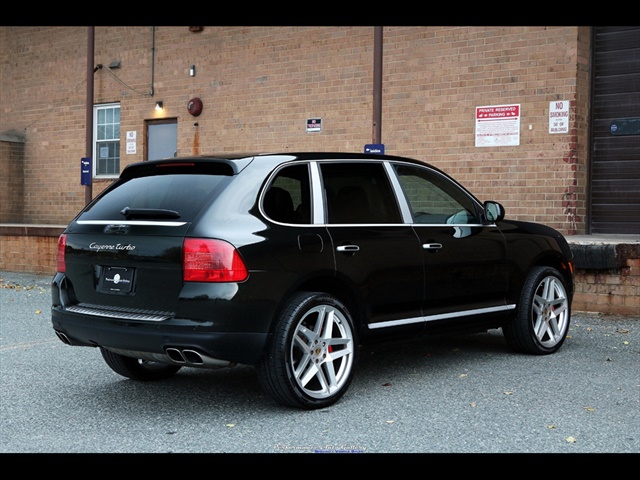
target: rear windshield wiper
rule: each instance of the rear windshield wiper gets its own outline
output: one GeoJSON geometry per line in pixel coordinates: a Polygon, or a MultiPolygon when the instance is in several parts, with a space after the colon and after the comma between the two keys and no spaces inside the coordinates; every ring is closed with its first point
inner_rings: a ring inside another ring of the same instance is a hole
{"type": "Polygon", "coordinates": [[[139,218],[152,218],[156,219],[171,218],[180,218],[180,215],[177,211],[165,209],[141,208],[136,208],[124,207],[120,212],[126,219],[139,218]]]}

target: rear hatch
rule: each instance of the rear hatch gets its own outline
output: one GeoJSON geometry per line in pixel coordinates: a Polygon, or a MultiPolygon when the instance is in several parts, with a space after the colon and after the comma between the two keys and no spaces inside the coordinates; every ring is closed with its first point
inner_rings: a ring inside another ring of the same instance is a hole
{"type": "Polygon", "coordinates": [[[237,169],[233,162],[167,162],[153,162],[127,167],[118,181],[92,202],[66,229],[64,250],[66,305],[74,308],[121,310],[130,314],[137,311],[171,314],[177,310],[177,304],[183,284],[182,263],[182,246],[191,226],[224,187],[237,169]]]}

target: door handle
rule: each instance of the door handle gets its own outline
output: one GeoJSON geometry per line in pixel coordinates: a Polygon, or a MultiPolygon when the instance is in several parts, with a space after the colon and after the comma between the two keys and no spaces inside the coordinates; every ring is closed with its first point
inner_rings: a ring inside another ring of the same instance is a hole
{"type": "Polygon", "coordinates": [[[338,252],[350,253],[354,253],[359,251],[359,246],[355,245],[344,245],[342,246],[338,246],[337,249],[338,252]]]}
{"type": "Polygon", "coordinates": [[[438,243],[426,243],[422,245],[422,248],[425,250],[436,251],[442,248],[442,244],[438,243]]]}

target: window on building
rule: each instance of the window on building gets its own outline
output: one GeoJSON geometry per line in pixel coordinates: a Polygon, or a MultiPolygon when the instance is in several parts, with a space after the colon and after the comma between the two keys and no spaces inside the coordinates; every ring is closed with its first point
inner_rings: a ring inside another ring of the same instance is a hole
{"type": "Polygon", "coordinates": [[[94,107],[94,177],[117,177],[120,173],[120,104],[102,104],[94,107]]]}

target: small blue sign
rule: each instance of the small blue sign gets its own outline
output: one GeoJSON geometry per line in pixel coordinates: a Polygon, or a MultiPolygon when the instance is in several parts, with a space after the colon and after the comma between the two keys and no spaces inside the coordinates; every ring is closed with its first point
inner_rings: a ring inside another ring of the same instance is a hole
{"type": "Polygon", "coordinates": [[[92,185],[92,167],[91,158],[87,157],[83,157],[81,160],[81,185],[92,185]]]}
{"type": "Polygon", "coordinates": [[[364,148],[364,153],[375,154],[383,154],[385,153],[385,149],[384,144],[366,144],[364,148]]]}
{"type": "Polygon", "coordinates": [[[610,127],[610,131],[612,135],[620,136],[627,135],[640,135],[640,117],[636,117],[634,118],[616,119],[611,122],[610,127]]]}

